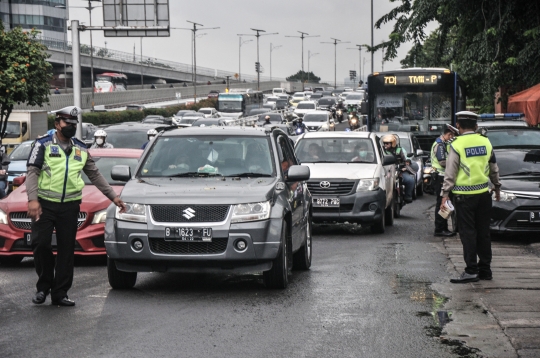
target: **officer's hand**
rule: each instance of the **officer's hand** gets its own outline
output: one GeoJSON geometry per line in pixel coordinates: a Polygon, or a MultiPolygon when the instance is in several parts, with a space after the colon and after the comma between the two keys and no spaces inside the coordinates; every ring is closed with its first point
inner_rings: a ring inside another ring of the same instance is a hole
{"type": "Polygon", "coordinates": [[[495,199],[496,201],[500,201],[500,189],[494,189],[493,188],[492,193],[495,192],[495,199]]]}
{"type": "Polygon", "coordinates": [[[447,210],[446,205],[446,203],[448,199],[448,197],[443,197],[442,200],[440,208],[440,210],[445,211],[447,210]]]}
{"type": "Polygon", "coordinates": [[[120,213],[125,213],[126,209],[127,209],[125,204],[118,196],[114,198],[113,202],[116,206],[120,208],[120,213]]]}
{"type": "Polygon", "coordinates": [[[41,206],[38,200],[33,200],[28,202],[28,211],[27,213],[29,217],[35,221],[38,221],[42,212],[41,206]]]}

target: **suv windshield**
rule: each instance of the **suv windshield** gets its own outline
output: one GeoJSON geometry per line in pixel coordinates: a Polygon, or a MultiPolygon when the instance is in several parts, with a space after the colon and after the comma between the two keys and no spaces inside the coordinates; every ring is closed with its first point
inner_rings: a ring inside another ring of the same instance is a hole
{"type": "Polygon", "coordinates": [[[375,151],[371,140],[366,138],[308,138],[300,140],[295,150],[298,159],[303,163],[331,162],[332,163],[376,163],[375,151]]]}
{"type": "Polygon", "coordinates": [[[536,148],[540,147],[540,131],[534,130],[511,129],[507,129],[503,131],[490,131],[487,135],[494,149],[495,148],[521,148],[525,147],[530,148],[536,148]]]}
{"type": "Polygon", "coordinates": [[[297,107],[299,109],[314,109],[316,108],[315,104],[311,103],[299,103],[297,107]]]}
{"type": "Polygon", "coordinates": [[[306,114],[303,119],[306,122],[326,122],[328,119],[328,114],[326,113],[323,113],[319,114],[306,114]]]}
{"type": "MultiPolygon", "coordinates": [[[[135,170],[138,162],[137,158],[108,157],[97,157],[93,156],[93,160],[94,160],[99,171],[105,178],[110,185],[125,185],[126,182],[116,181],[111,178],[111,170],[114,166],[119,165],[127,165],[130,167],[132,174],[135,170]]],[[[86,185],[93,185],[89,179],[83,171],[82,173],[82,179],[86,185]]]]}
{"type": "Polygon", "coordinates": [[[9,157],[11,161],[27,160],[29,156],[32,146],[33,141],[26,141],[17,146],[10,155],[9,157]]]}
{"type": "Polygon", "coordinates": [[[269,139],[265,137],[233,136],[202,136],[159,137],[153,147],[149,155],[145,158],[139,174],[142,177],[187,177],[222,176],[233,176],[270,177],[275,175],[269,139]]]}

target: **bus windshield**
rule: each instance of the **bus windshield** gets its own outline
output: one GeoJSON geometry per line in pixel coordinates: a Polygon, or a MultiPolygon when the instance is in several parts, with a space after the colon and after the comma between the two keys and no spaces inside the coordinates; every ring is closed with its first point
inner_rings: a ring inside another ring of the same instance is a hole
{"type": "Polygon", "coordinates": [[[218,104],[218,111],[223,112],[242,112],[242,101],[219,101],[218,104]]]}

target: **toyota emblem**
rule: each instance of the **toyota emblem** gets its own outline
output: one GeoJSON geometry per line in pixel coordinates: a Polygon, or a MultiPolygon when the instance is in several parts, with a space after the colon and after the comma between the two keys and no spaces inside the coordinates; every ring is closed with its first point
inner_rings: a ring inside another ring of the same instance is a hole
{"type": "Polygon", "coordinates": [[[327,189],[330,188],[331,184],[329,181],[324,181],[320,182],[320,187],[323,188],[327,189]]]}

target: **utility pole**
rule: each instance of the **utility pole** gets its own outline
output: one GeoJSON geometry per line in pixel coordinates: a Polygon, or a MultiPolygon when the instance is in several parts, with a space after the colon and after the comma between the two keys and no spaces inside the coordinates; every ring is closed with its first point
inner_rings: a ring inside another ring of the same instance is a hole
{"type": "Polygon", "coordinates": [[[320,42],[322,43],[329,44],[333,44],[335,47],[335,70],[334,83],[334,87],[337,87],[337,45],[340,44],[350,43],[349,41],[345,42],[342,42],[341,40],[333,38],[330,38],[335,41],[333,42],[320,42]]]}
{"type": "Polygon", "coordinates": [[[272,45],[274,44],[270,43],[270,81],[272,81],[272,52],[274,49],[278,49],[278,48],[282,47],[282,45],[274,46],[272,45]]]}
{"type": "MultiPolygon", "coordinates": [[[[371,49],[373,49],[374,45],[374,25],[373,6],[373,0],[371,0],[371,49]]],[[[374,72],[374,53],[372,50],[371,55],[371,74],[375,73],[374,72]]]]}
{"type": "Polygon", "coordinates": [[[359,81],[362,81],[362,69],[361,54],[361,50],[363,45],[358,45],[357,43],[357,48],[346,48],[349,49],[354,49],[354,50],[358,49],[359,51],[359,77],[358,75],[359,81]]]}
{"type": "Polygon", "coordinates": [[[296,31],[298,32],[302,35],[300,36],[284,36],[287,37],[291,37],[300,38],[302,43],[301,49],[302,53],[301,58],[302,82],[302,90],[304,90],[304,77],[303,77],[305,72],[304,71],[304,41],[303,43],[304,38],[313,37],[321,37],[318,35],[304,36],[310,34],[300,31],[296,31]]]}
{"type": "Polygon", "coordinates": [[[143,89],[144,82],[143,79],[143,52],[142,41],[143,37],[140,37],[140,47],[141,59],[140,63],[141,71],[141,89],[143,89]]]}
{"type": "MultiPolygon", "coordinates": [[[[92,31],[90,31],[90,51],[91,73],[91,110],[93,113],[94,109],[94,85],[95,87],[94,80],[93,57],[93,42],[92,31]]],[[[91,2],[92,0],[89,0],[88,1],[88,7],[85,8],[89,11],[89,22],[91,28],[92,26],[92,10],[96,8],[92,6],[91,2]]],[[[102,1],[100,0],[94,0],[92,1],[102,1]]]]}
{"type": "Polygon", "coordinates": [[[64,93],[67,93],[67,81],[66,60],[66,55],[67,35],[67,21],[66,14],[68,11],[68,5],[66,2],[66,5],[59,5],[53,6],[56,8],[65,9],[63,20],[64,31],[63,50],[64,75],[64,93]]]}
{"type": "Polygon", "coordinates": [[[310,53],[309,49],[308,52],[308,82],[309,84],[310,70],[310,58],[319,54],[320,53],[310,53]]]}
{"type": "Polygon", "coordinates": [[[241,82],[241,49],[242,45],[248,43],[248,42],[252,42],[254,40],[250,40],[242,41],[242,37],[240,35],[239,40],[239,70],[238,74],[239,76],[238,81],[241,82]]]}
{"type": "Polygon", "coordinates": [[[251,28],[251,30],[256,32],[256,34],[238,34],[238,36],[255,36],[257,39],[257,60],[256,64],[257,78],[257,88],[258,92],[260,89],[260,72],[261,72],[260,68],[261,68],[260,64],[259,55],[259,37],[262,36],[278,34],[279,33],[269,33],[261,35],[260,33],[263,32],[267,32],[264,30],[251,28]]]}

